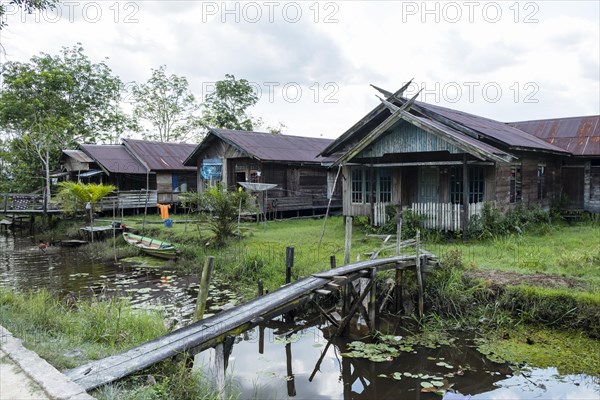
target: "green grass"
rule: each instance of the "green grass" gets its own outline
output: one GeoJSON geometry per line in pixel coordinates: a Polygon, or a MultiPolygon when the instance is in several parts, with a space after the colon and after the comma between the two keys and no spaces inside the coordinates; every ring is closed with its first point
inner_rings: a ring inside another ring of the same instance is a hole
{"type": "Polygon", "coordinates": [[[102,301],[95,299],[81,300],[69,306],[47,290],[24,293],[16,293],[4,288],[0,288],[0,323],[16,336],[23,339],[26,346],[35,351],[59,369],[73,368],[89,360],[105,357],[152,339],[167,332],[162,316],[157,313],[132,309],[126,300],[112,299],[102,301]]]}
{"type": "Polygon", "coordinates": [[[514,272],[524,274],[535,274],[540,273],[556,275],[580,280],[591,290],[600,290],[600,227],[592,224],[580,224],[576,225],[553,225],[550,229],[540,233],[527,233],[520,235],[511,235],[483,241],[472,241],[465,244],[461,242],[426,244],[427,248],[437,254],[442,254],[451,249],[456,249],[462,251],[464,263],[478,269],[514,272]]]}

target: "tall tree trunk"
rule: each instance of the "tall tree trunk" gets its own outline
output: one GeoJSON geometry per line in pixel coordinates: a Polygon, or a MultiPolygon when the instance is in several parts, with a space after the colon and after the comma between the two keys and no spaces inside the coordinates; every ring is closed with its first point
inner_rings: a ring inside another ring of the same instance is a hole
{"type": "Polygon", "coordinates": [[[50,180],[50,153],[48,148],[46,148],[45,153],[45,158],[44,162],[45,170],[45,179],[46,185],[43,192],[43,212],[45,217],[47,215],[48,207],[51,199],[50,198],[51,195],[50,190],[51,181],[50,180]]]}

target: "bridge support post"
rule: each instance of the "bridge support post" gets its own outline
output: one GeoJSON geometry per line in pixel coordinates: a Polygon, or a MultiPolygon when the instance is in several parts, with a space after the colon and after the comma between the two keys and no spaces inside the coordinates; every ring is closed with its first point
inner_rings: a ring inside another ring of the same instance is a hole
{"type": "Polygon", "coordinates": [[[224,400],[226,398],[225,387],[225,358],[224,347],[223,343],[218,343],[215,348],[215,383],[217,392],[217,396],[220,400],[224,400]]]}

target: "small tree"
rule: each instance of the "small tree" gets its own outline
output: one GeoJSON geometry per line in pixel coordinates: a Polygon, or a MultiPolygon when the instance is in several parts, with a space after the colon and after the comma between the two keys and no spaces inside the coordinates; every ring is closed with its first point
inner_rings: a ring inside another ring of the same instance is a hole
{"type": "Polygon", "coordinates": [[[248,194],[242,190],[234,191],[227,191],[224,184],[218,184],[208,188],[204,191],[199,193],[188,193],[181,197],[186,206],[199,211],[209,211],[206,215],[207,221],[209,228],[214,235],[215,246],[220,247],[224,245],[231,236],[233,236],[240,207],[245,207],[248,194]]]}
{"type": "Polygon", "coordinates": [[[58,184],[59,190],[57,197],[62,203],[62,209],[69,214],[75,214],[77,211],[87,209],[86,205],[90,203],[90,222],[93,223],[93,210],[94,204],[98,202],[109,194],[115,191],[117,189],[114,185],[88,184],[83,183],[66,181],[58,184]]]}

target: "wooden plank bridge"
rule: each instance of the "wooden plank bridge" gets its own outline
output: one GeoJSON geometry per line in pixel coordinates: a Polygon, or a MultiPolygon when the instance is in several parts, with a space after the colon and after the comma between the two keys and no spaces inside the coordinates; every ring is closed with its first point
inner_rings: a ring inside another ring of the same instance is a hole
{"type": "Polygon", "coordinates": [[[277,290],[215,315],[201,320],[119,354],[85,364],[66,373],[69,378],[88,390],[111,382],[146,368],[168,358],[183,354],[192,355],[221,344],[227,336],[234,336],[279,315],[286,313],[309,301],[344,288],[344,304],[341,319],[337,321],[330,315],[326,315],[332,324],[337,325],[338,334],[342,333],[354,314],[359,311],[367,294],[371,292],[368,316],[372,322],[376,312],[374,281],[376,272],[395,268],[397,272],[409,269],[426,272],[435,264],[427,260],[432,255],[428,253],[417,256],[418,252],[413,255],[403,255],[387,258],[364,261],[333,269],[307,277],[286,285],[277,290]],[[351,283],[360,278],[369,278],[370,282],[362,293],[358,294],[351,283]]]}

